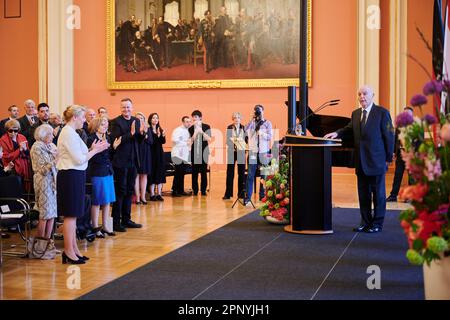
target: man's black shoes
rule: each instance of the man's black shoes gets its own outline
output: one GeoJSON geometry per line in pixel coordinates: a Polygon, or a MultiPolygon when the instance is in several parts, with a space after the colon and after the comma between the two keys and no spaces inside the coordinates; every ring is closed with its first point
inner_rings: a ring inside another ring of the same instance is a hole
{"type": "Polygon", "coordinates": [[[125,227],[122,225],[114,225],[113,230],[113,231],[118,232],[125,232],[127,231],[125,227]]]}
{"type": "Polygon", "coordinates": [[[362,232],[371,234],[378,233],[382,231],[382,227],[377,226],[373,226],[361,225],[353,229],[354,232],[357,232],[362,233],[362,232]]]}
{"type": "Polygon", "coordinates": [[[374,233],[378,233],[382,231],[382,228],[377,226],[372,226],[374,227],[367,228],[365,231],[365,233],[374,234],[374,233]]]}
{"type": "Polygon", "coordinates": [[[135,229],[142,228],[142,225],[140,224],[138,224],[130,220],[128,221],[123,224],[125,226],[123,227],[135,229]]]}
{"type": "Polygon", "coordinates": [[[368,226],[365,225],[361,225],[353,229],[354,232],[365,232],[366,229],[368,229],[368,226]]]}
{"type": "Polygon", "coordinates": [[[397,197],[392,195],[390,195],[386,200],[386,202],[397,202],[397,197]]]}

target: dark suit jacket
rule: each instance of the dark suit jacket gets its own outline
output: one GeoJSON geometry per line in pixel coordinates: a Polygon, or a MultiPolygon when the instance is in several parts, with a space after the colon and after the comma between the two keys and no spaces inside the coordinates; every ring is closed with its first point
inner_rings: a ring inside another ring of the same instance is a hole
{"type": "MultiPolygon", "coordinates": [[[[114,174],[113,170],[111,160],[110,161],[112,146],[110,148],[96,155],[89,160],[88,172],[91,177],[105,177],[114,174]]],[[[88,136],[87,145],[89,149],[94,142],[99,139],[95,133],[88,136]]],[[[107,134],[106,138],[109,143],[111,143],[109,136],[107,134]]]]}
{"type": "MultiPolygon", "coordinates": [[[[21,134],[25,136],[29,142],[30,140],[30,130],[32,126],[28,119],[26,115],[25,115],[17,120],[19,121],[21,128],[21,134]]],[[[36,117],[34,117],[35,123],[39,121],[40,120],[36,117]]]]}
{"type": "Polygon", "coordinates": [[[43,124],[45,123],[40,120],[38,120],[34,125],[30,127],[29,132],[29,136],[28,140],[30,148],[30,150],[35,141],[35,139],[34,135],[37,128],[43,124]]]}
{"type": "Polygon", "coordinates": [[[121,168],[126,168],[137,167],[139,160],[139,155],[138,144],[144,137],[140,133],[140,121],[136,118],[132,116],[130,120],[126,120],[123,116],[120,116],[111,121],[111,143],[113,144],[116,138],[122,137],[121,145],[114,151],[113,156],[112,162],[114,167],[121,168]],[[136,132],[134,136],[132,136],[130,131],[131,127],[133,121],[135,121],[136,127],[136,132]]]}
{"type": "MultiPolygon", "coordinates": [[[[195,140],[191,147],[191,160],[193,164],[206,164],[208,163],[207,159],[209,159],[210,152],[209,148],[209,144],[204,138],[202,142],[202,146],[201,155],[198,151],[198,147],[197,149],[195,140]]],[[[207,124],[202,123],[202,129],[207,135],[211,137],[211,127],[207,124]]],[[[195,126],[193,126],[189,128],[189,132],[192,139],[195,130],[195,126]]]]}
{"type": "Polygon", "coordinates": [[[387,170],[386,163],[392,162],[394,150],[394,130],[389,112],[385,109],[374,104],[369,115],[363,131],[361,133],[361,127],[362,109],[360,108],[354,111],[352,114],[351,122],[344,128],[337,132],[340,138],[347,133],[353,134],[355,150],[355,166],[357,174],[364,174],[368,176],[376,176],[385,174],[387,170]]]}

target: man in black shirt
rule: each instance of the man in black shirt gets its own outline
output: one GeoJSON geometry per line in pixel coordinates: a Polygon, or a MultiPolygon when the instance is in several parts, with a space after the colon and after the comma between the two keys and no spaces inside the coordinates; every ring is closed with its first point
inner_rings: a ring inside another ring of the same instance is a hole
{"type": "Polygon", "coordinates": [[[194,124],[188,129],[192,140],[191,152],[192,170],[192,182],[193,196],[197,195],[199,190],[198,179],[198,175],[201,174],[201,194],[205,196],[207,189],[207,170],[209,157],[210,153],[209,148],[209,143],[211,140],[211,128],[208,124],[202,123],[202,113],[197,110],[192,113],[192,117],[194,124]]]}
{"type": "Polygon", "coordinates": [[[144,138],[143,129],[140,125],[140,121],[136,118],[131,116],[133,108],[132,101],[128,98],[121,100],[121,115],[112,121],[111,126],[111,141],[116,141],[118,138],[121,142],[113,154],[112,162],[114,171],[116,198],[112,211],[114,231],[121,232],[125,232],[127,228],[140,228],[143,226],[136,223],[131,220],[131,212],[132,198],[137,172],[137,166],[139,159],[138,148],[137,144],[144,138]]]}

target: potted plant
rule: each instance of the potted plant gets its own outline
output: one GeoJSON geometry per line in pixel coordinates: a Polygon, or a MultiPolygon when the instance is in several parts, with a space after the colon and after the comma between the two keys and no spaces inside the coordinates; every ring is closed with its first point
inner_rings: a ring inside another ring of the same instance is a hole
{"type": "Polygon", "coordinates": [[[278,160],[273,158],[270,165],[261,169],[263,174],[267,176],[267,179],[262,181],[265,188],[265,197],[261,200],[264,204],[260,209],[260,215],[266,218],[268,222],[276,224],[289,224],[290,220],[290,202],[289,195],[290,197],[289,184],[289,162],[285,154],[281,154],[278,160]]]}
{"type": "Polygon", "coordinates": [[[411,264],[424,266],[425,296],[429,299],[450,299],[450,209],[450,116],[442,112],[436,103],[435,115],[423,115],[422,106],[428,103],[428,97],[435,95],[440,99],[442,92],[450,92],[450,81],[431,81],[424,86],[424,94],[414,96],[410,104],[419,110],[420,117],[414,118],[410,113],[406,112],[399,115],[396,120],[396,125],[399,130],[399,139],[403,147],[402,157],[405,162],[407,170],[414,183],[401,189],[399,196],[403,200],[411,203],[412,208],[401,213],[400,219],[409,243],[409,249],[406,255],[411,264]]]}

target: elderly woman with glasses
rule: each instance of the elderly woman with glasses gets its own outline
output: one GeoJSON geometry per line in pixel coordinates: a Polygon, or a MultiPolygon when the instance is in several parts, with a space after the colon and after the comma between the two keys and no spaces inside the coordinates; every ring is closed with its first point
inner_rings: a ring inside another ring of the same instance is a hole
{"type": "Polygon", "coordinates": [[[34,184],[36,207],[39,213],[38,237],[50,239],[52,235],[54,220],[57,216],[56,182],[57,172],[56,168],[57,148],[53,143],[53,129],[49,124],[45,124],[38,127],[34,133],[34,137],[36,141],[31,148],[31,154],[32,166],[34,173],[34,184]]]}
{"type": "Polygon", "coordinates": [[[13,119],[6,122],[5,127],[6,133],[0,139],[0,145],[3,150],[3,165],[6,167],[13,163],[15,173],[20,176],[25,180],[29,180],[25,184],[25,190],[30,191],[31,185],[29,182],[31,179],[30,152],[28,147],[28,143],[26,137],[19,133],[20,129],[20,125],[18,121],[13,119]]]}

